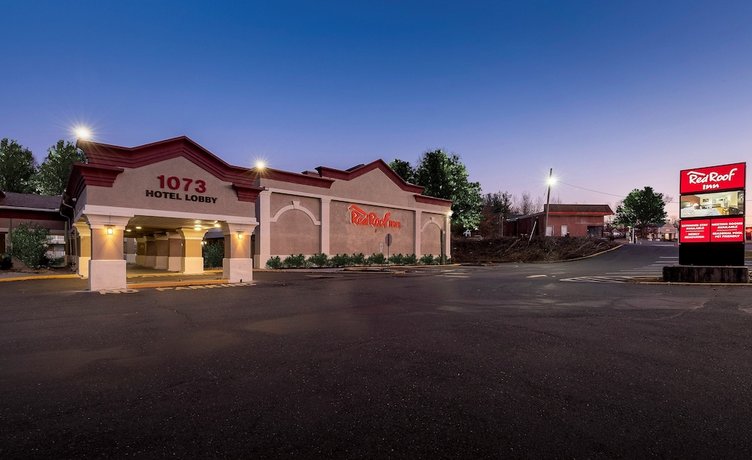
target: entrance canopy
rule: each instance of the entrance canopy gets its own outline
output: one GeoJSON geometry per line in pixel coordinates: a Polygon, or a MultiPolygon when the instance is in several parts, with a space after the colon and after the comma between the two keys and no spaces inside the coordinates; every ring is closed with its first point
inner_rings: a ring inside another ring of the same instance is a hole
{"type": "Polygon", "coordinates": [[[254,185],[255,177],[249,169],[229,165],[185,136],[172,139],[132,148],[80,141],[78,145],[84,152],[89,162],[73,166],[62,207],[69,211],[79,238],[79,273],[89,278],[89,285],[92,290],[125,288],[126,261],[193,274],[202,270],[201,241],[208,230],[221,231],[225,237],[224,275],[231,281],[251,280],[250,236],[257,224],[254,201],[263,189],[254,185]]]}

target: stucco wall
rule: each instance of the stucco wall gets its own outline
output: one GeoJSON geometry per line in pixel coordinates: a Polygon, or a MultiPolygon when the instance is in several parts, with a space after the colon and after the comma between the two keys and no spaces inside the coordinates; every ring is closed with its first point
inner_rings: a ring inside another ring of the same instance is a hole
{"type": "Polygon", "coordinates": [[[445,223],[445,217],[442,215],[423,213],[422,217],[421,234],[421,255],[431,254],[435,256],[440,256],[441,252],[441,231],[444,227],[445,223]]]}
{"type": "Polygon", "coordinates": [[[238,201],[236,192],[232,188],[232,184],[220,180],[185,158],[180,157],[132,169],[127,169],[117,177],[112,187],[101,187],[93,186],[87,187],[86,203],[94,205],[173,211],[201,214],[216,214],[247,217],[255,217],[255,209],[253,203],[238,201]],[[179,189],[173,189],[168,186],[166,179],[173,176],[180,179],[179,189]],[[197,180],[205,181],[205,191],[201,193],[201,187],[197,180]],[[159,176],[164,176],[164,184],[160,184],[159,176]],[[184,178],[193,180],[188,186],[184,178]],[[152,194],[149,192],[161,192],[152,194]]]}
{"type": "Polygon", "coordinates": [[[320,252],[320,226],[315,225],[307,213],[297,209],[292,209],[285,212],[279,216],[277,221],[271,223],[271,254],[280,256],[281,257],[294,254],[300,254],[309,255],[320,252]]]}
{"type": "Polygon", "coordinates": [[[391,232],[393,241],[389,251],[390,254],[414,254],[414,212],[390,208],[371,206],[350,202],[332,201],[331,205],[330,254],[345,253],[351,254],[361,252],[366,255],[374,253],[387,253],[385,241],[386,234],[391,232]],[[378,218],[383,219],[386,213],[390,213],[389,220],[400,223],[400,228],[353,224],[351,220],[351,211],[347,208],[353,203],[367,213],[374,213],[378,218]]]}

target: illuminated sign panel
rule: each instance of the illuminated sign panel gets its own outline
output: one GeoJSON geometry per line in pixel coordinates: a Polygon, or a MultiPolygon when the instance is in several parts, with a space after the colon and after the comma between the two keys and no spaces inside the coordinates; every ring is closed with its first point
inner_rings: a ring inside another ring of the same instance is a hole
{"type": "Polygon", "coordinates": [[[703,243],[710,242],[710,229],[711,227],[710,220],[704,219],[706,220],[701,220],[681,221],[680,226],[680,241],[684,243],[703,243]]]}
{"type": "Polygon", "coordinates": [[[711,221],[710,236],[710,242],[744,242],[744,218],[728,218],[726,219],[714,219],[711,221]]]}
{"type": "Polygon", "coordinates": [[[736,163],[734,164],[722,165],[682,170],[680,174],[680,195],[698,192],[704,192],[741,189],[745,188],[746,168],[746,163],[736,163]]]}
{"type": "Polygon", "coordinates": [[[746,162],[689,169],[680,171],[680,243],[707,243],[744,242],[745,189],[746,183],[746,162]]]}
{"type": "Polygon", "coordinates": [[[688,218],[699,217],[726,216],[740,216],[744,214],[744,191],[727,191],[725,192],[707,193],[687,195],[682,195],[680,199],[680,218],[684,219],[688,218]]]}

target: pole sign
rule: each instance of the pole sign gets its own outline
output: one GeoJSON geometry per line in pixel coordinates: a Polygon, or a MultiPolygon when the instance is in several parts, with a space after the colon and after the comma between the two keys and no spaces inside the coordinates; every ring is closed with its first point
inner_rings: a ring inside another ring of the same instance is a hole
{"type": "Polygon", "coordinates": [[[746,162],[687,169],[680,171],[680,207],[679,211],[680,223],[679,239],[680,245],[680,265],[744,265],[745,210],[746,162]]]}

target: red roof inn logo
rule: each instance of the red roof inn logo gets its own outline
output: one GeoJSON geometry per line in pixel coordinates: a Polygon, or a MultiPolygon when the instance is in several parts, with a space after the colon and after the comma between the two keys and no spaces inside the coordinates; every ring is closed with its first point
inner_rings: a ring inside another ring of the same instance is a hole
{"type": "Polygon", "coordinates": [[[351,203],[348,207],[351,223],[355,225],[366,226],[392,228],[400,228],[401,226],[400,221],[395,221],[390,219],[391,213],[387,211],[382,218],[373,212],[368,213],[359,207],[351,203]]]}
{"type": "Polygon", "coordinates": [[[682,171],[681,175],[680,194],[708,191],[718,191],[734,189],[743,189],[745,186],[745,178],[746,174],[745,167],[745,163],[734,164],[697,168],[682,171]]]}

